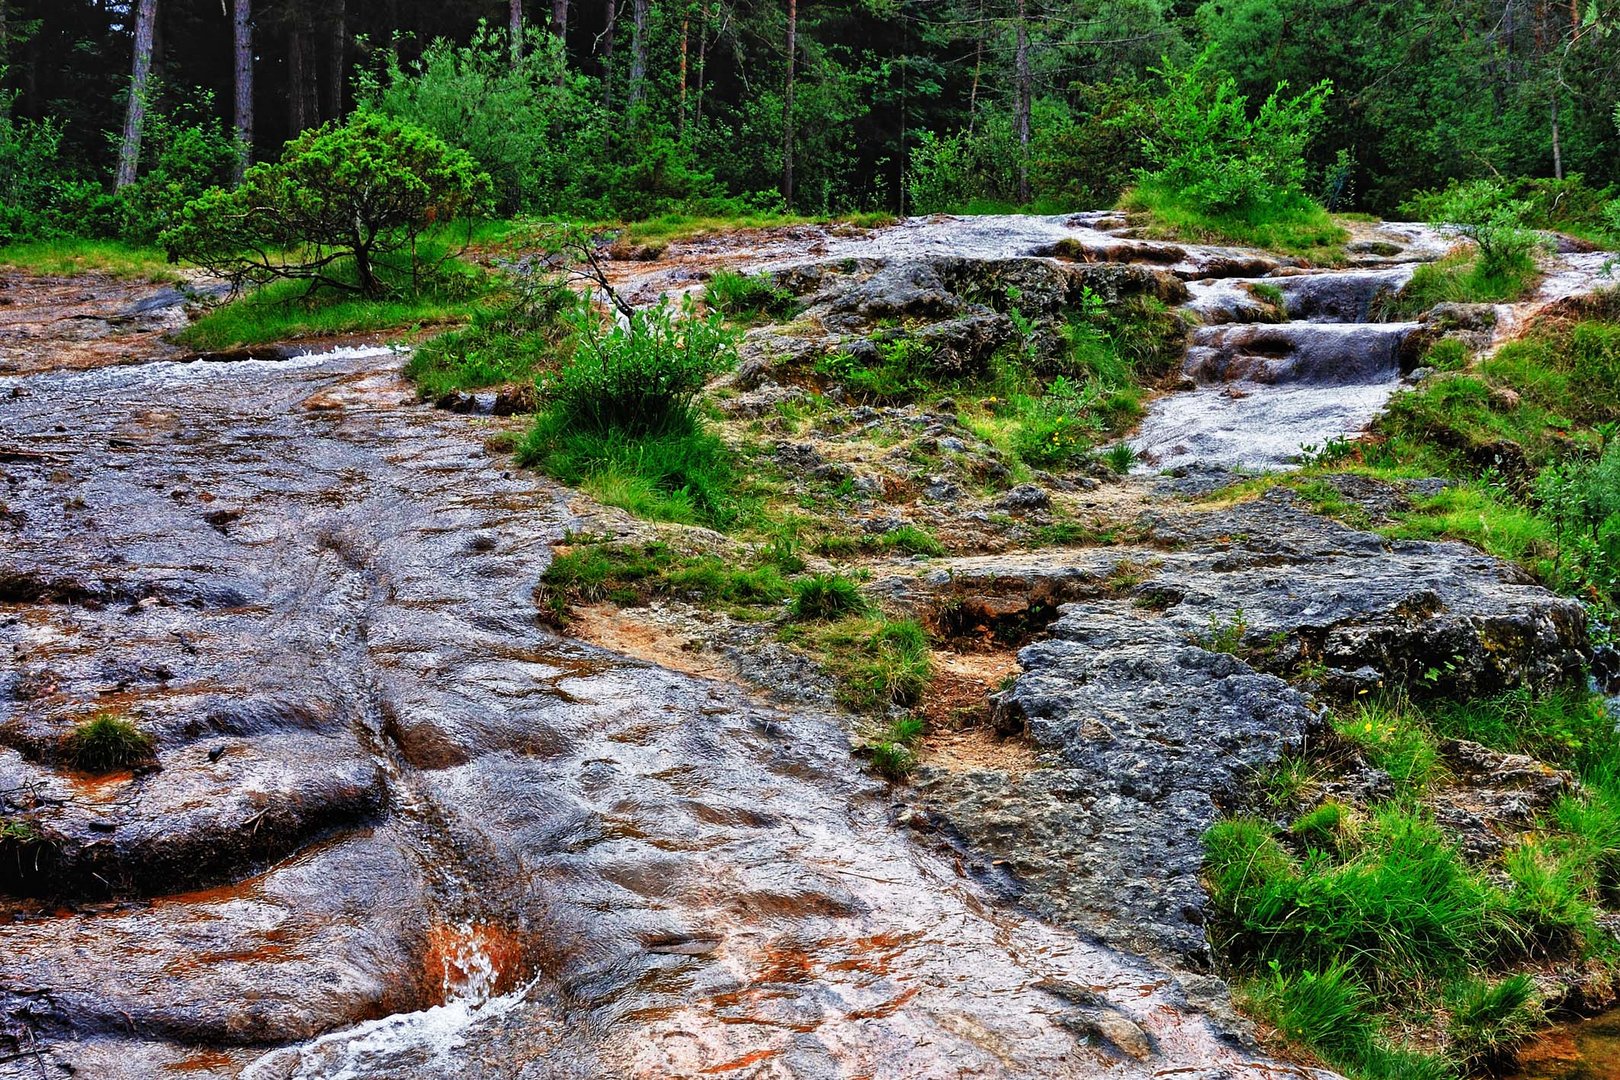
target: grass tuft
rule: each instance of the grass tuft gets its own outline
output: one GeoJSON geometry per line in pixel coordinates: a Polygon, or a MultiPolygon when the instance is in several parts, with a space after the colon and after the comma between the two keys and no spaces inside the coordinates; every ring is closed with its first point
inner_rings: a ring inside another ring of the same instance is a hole
{"type": "Polygon", "coordinates": [[[91,773],[104,773],[145,763],[154,758],[155,738],[127,718],[116,713],[102,712],[78,724],[64,739],[64,756],[74,767],[91,773]]]}

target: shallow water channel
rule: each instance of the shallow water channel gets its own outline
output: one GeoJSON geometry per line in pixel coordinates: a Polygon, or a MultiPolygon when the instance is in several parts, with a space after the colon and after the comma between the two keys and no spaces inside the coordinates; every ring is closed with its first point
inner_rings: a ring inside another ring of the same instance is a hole
{"type": "Polygon", "coordinates": [[[479,422],[414,405],[387,350],[349,350],[280,362],[162,363],[0,380],[0,537],[0,788],[8,811],[34,815],[53,843],[5,870],[0,952],[0,1077],[781,1077],[1275,1077],[1300,1071],[1254,1059],[1184,1003],[1170,975],[1011,908],[894,820],[885,790],[862,772],[838,718],[767,708],[734,687],[669,672],[554,636],[536,621],[533,587],[572,518],[562,491],[485,451],[479,422]],[[74,721],[106,708],[135,715],[158,736],[161,770],[93,779],[62,768],[50,749],[74,721]]]}

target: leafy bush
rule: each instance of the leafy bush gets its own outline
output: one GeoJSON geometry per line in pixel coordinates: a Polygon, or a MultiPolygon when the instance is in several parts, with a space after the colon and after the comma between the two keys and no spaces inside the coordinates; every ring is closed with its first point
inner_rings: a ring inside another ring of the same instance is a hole
{"type": "Polygon", "coordinates": [[[687,295],[678,316],[665,299],[652,308],[634,310],[622,321],[606,325],[587,311],[581,320],[574,355],[541,383],[553,418],[572,429],[600,432],[617,431],[633,437],[693,427],[693,405],[708,380],[736,365],[736,335],[724,327],[721,315],[699,316],[694,299],[687,295]]]}
{"type": "Polygon", "coordinates": [[[12,115],[16,94],[0,89],[0,245],[56,235],[58,223],[52,212],[59,186],[68,181],[66,165],[62,158],[62,127],[52,119],[33,120],[12,115]]]}
{"type": "Polygon", "coordinates": [[[80,224],[79,231],[149,243],[180,219],[184,206],[215,186],[229,184],[242,152],[236,137],[217,116],[212,95],[204,92],[195,100],[182,99],[161,110],[148,112],[142,138],[142,168],[134,183],[103,204],[98,190],[85,208],[93,219],[97,205],[103,207],[100,224],[80,224]]]}
{"type": "Polygon", "coordinates": [[[1541,242],[1524,224],[1531,207],[1526,200],[1513,198],[1501,182],[1494,180],[1473,180],[1454,184],[1442,192],[1421,194],[1408,201],[1402,209],[1425,219],[1452,226],[1476,245],[1479,251],[1479,272],[1486,276],[1497,276],[1533,265],[1532,255],[1541,242]]]}
{"type": "Polygon", "coordinates": [[[1189,66],[1180,68],[1168,64],[1154,72],[1163,79],[1164,91],[1158,102],[1158,130],[1144,138],[1143,149],[1152,167],[1138,171],[1138,179],[1172,190],[1182,202],[1206,214],[1251,215],[1302,201],[1306,174],[1305,151],[1322,121],[1332,84],[1326,79],[1289,100],[1281,96],[1287,84],[1280,84],[1255,111],[1232,77],[1215,72],[1208,49],[1189,66]]]}
{"type": "Polygon", "coordinates": [[[375,113],[360,112],[343,124],[331,123],[304,133],[287,144],[279,163],[254,165],[236,190],[215,189],[184,206],[178,224],[162,233],[161,242],[174,256],[194,261],[239,283],[290,279],[374,297],[387,291],[379,264],[403,259],[396,269],[417,283],[425,270],[417,242],[427,228],[481,211],[489,198],[490,180],[464,151],[453,150],[427,131],[375,113]],[[351,269],[353,281],[338,272],[351,269]]]}
{"type": "Polygon", "coordinates": [[[387,55],[380,73],[363,75],[356,95],[362,106],[432,132],[449,145],[467,151],[492,178],[499,210],[548,213],[571,210],[569,192],[589,136],[603,124],[586,79],[568,72],[560,40],[538,28],[525,36],[521,56],[515,59],[506,33],[481,23],[466,46],[437,38],[414,63],[402,64],[397,49],[387,55]]]}
{"type": "Polygon", "coordinates": [[[75,767],[90,772],[101,773],[129,767],[150,760],[156,747],[154,737],[127,718],[117,714],[104,712],[78,724],[64,741],[64,755],[75,767]]]}

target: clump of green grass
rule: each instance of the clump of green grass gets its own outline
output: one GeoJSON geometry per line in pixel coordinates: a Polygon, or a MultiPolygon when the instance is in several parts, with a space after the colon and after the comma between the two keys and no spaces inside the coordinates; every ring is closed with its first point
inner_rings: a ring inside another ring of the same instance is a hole
{"type": "Polygon", "coordinates": [[[1405,796],[1421,793],[1444,773],[1435,739],[1423,717],[1405,701],[1397,700],[1364,702],[1348,715],[1335,720],[1334,725],[1339,734],[1358,746],[1369,763],[1389,774],[1399,794],[1405,796]]]}
{"type": "Polygon", "coordinates": [[[742,565],[711,555],[683,555],[664,542],[641,544],[587,543],[556,556],[543,574],[535,597],[558,623],[566,619],[569,604],[607,600],[622,606],[642,605],[655,596],[674,596],[707,604],[727,605],[739,608],[776,607],[791,594],[791,587],[776,564],[767,560],[742,565]]]}
{"type": "Polygon", "coordinates": [[[1469,256],[1454,256],[1417,267],[1410,282],[1401,290],[1383,299],[1377,313],[1384,318],[1396,319],[1420,314],[1441,303],[1505,303],[1523,299],[1535,285],[1539,275],[1535,260],[1527,254],[1502,263],[1488,262],[1469,256]]]}
{"type": "Polygon", "coordinates": [[[857,583],[849,577],[838,574],[814,574],[793,582],[792,614],[798,619],[823,620],[837,619],[864,613],[869,606],[857,583]]]}
{"type": "Polygon", "coordinates": [[[1120,204],[1123,209],[1150,214],[1152,222],[1148,232],[1163,238],[1197,242],[1238,244],[1298,256],[1317,263],[1337,265],[1345,261],[1344,243],[1348,240],[1348,234],[1322,206],[1305,197],[1278,201],[1248,213],[1208,214],[1190,205],[1170,186],[1146,180],[1123,195],[1120,204]]]}
{"type": "Polygon", "coordinates": [[[919,703],[933,675],[933,664],[927,631],[916,619],[894,620],[880,614],[848,618],[830,624],[800,624],[782,631],[783,639],[806,647],[820,657],[837,684],[836,697],[840,704],[856,713],[882,717],[893,707],[908,708],[919,703]]]}
{"type": "Polygon", "coordinates": [[[712,276],[705,287],[704,302],[712,310],[720,312],[734,321],[750,322],[789,316],[796,305],[796,298],[791,291],[781,286],[768,274],[746,275],[722,269],[712,276]]]}
{"type": "Polygon", "coordinates": [[[1477,978],[1466,978],[1451,987],[1447,995],[1450,1015],[1446,1025],[1447,1043],[1451,1058],[1464,1073],[1472,1073],[1511,1064],[1516,1049],[1534,1034],[1545,1018],[1538,1004],[1534,983],[1528,975],[1519,972],[1495,982],[1477,978]]]}
{"type": "Polygon", "coordinates": [[[1424,358],[1423,365],[1442,372],[1460,371],[1468,366],[1472,356],[1472,351],[1465,342],[1458,338],[1444,338],[1431,345],[1424,358]]]}
{"type": "Polygon", "coordinates": [[[1127,475],[1138,460],[1138,455],[1134,447],[1126,442],[1119,442],[1108,448],[1103,454],[1103,458],[1107,465],[1116,473],[1120,475],[1127,475]]]}
{"type": "Polygon", "coordinates": [[[399,330],[462,322],[472,315],[486,286],[482,273],[471,267],[450,262],[431,278],[419,284],[394,275],[392,295],[384,298],[364,298],[354,294],[327,290],[311,293],[306,284],[290,281],[278,282],[250,292],[207,313],[175,336],[182,345],[201,351],[218,351],[303,338],[399,330]]]}
{"type": "Polygon", "coordinates": [[[474,309],[469,325],[430,338],[415,349],[404,371],[415,382],[422,397],[432,399],[451,392],[512,384],[532,385],[542,372],[553,369],[572,352],[578,311],[572,293],[560,288],[533,292],[520,289],[474,309]]]}
{"type": "Polygon", "coordinates": [[[906,716],[888,722],[877,736],[863,746],[878,772],[893,780],[901,780],[914,770],[918,761],[916,750],[924,731],[924,722],[916,717],[906,716]]]}
{"type": "Polygon", "coordinates": [[[125,716],[104,711],[80,723],[64,739],[63,749],[66,760],[78,769],[94,773],[109,772],[145,763],[153,758],[156,743],[154,737],[125,716]]]}
{"type": "Polygon", "coordinates": [[[817,373],[844,386],[858,398],[872,403],[897,403],[925,395],[942,385],[936,371],[934,349],[925,342],[906,333],[895,333],[874,341],[875,355],[866,359],[847,352],[824,357],[814,365],[817,373]]]}
{"type": "Polygon", "coordinates": [[[913,555],[940,556],[945,554],[945,548],[933,535],[923,528],[913,525],[903,525],[882,534],[878,537],[878,546],[883,550],[900,552],[913,555]]]}

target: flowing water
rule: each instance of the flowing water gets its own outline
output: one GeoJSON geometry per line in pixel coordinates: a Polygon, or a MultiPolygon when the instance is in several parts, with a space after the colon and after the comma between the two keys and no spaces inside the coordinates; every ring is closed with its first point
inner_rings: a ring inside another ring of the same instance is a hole
{"type": "Polygon", "coordinates": [[[52,840],[45,848],[7,848],[0,944],[0,1076],[333,1078],[530,1077],[1230,1077],[1299,1075],[1240,1050],[1186,1003],[1170,975],[1009,908],[921,837],[895,823],[885,790],[863,774],[837,717],[767,708],[736,688],[651,667],[557,637],[537,623],[532,590],[572,517],[563,492],[484,451],[485,425],[411,404],[393,352],[355,349],[276,362],[162,363],[0,379],[0,645],[11,660],[0,679],[0,789],[8,811],[27,810],[52,840]],[[54,767],[50,747],[74,721],[105,708],[130,711],[159,736],[161,769],[94,779],[54,767]],[[1124,1023],[1142,1042],[1098,1039],[1124,1023]]]}

